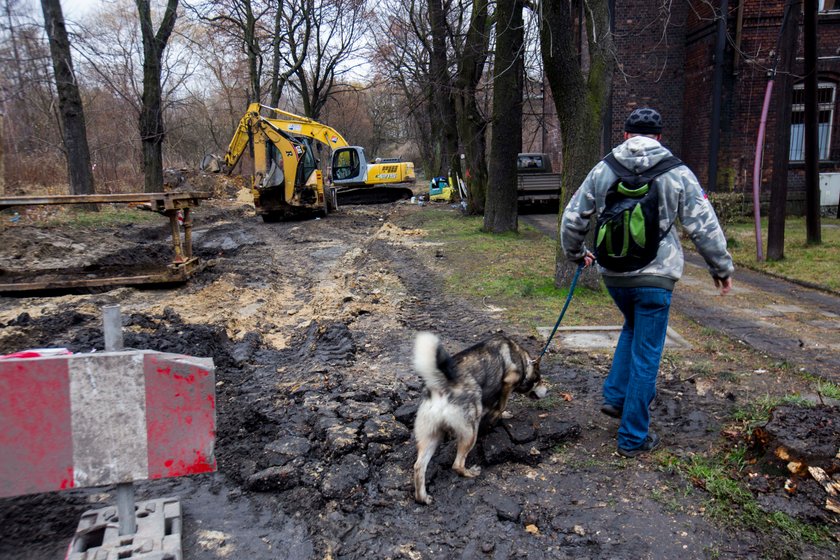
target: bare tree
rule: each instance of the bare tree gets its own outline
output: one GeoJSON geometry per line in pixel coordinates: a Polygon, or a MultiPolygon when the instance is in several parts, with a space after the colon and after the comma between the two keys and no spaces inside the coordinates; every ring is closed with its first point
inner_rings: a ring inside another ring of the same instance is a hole
{"type": "Polygon", "coordinates": [[[41,0],[47,34],[52,58],[60,112],[71,193],[77,195],[94,193],[94,187],[83,106],[78,84],[74,73],[70,49],[70,44],[61,7],[59,0],[41,0]]]}
{"type": "Polygon", "coordinates": [[[48,44],[44,39],[43,22],[33,19],[26,4],[13,0],[5,0],[2,4],[2,18],[0,22],[0,67],[4,68],[0,75],[0,103],[6,115],[6,158],[7,188],[38,183],[53,185],[58,177],[67,175],[66,164],[55,165],[66,157],[62,134],[56,132],[62,130],[55,88],[55,78],[48,44]]]}
{"type": "Polygon", "coordinates": [[[144,53],[142,106],[139,123],[143,152],[143,164],[145,180],[145,192],[161,192],[163,185],[163,171],[162,146],[165,135],[162,111],[161,76],[163,53],[173,29],[177,16],[178,0],[168,0],[162,20],[156,33],[153,29],[150,6],[150,0],[136,0],[140,21],[144,53]]]}
{"type": "MultiPolygon", "coordinates": [[[[305,115],[317,120],[327,101],[336,93],[353,87],[349,82],[355,66],[361,63],[357,59],[361,52],[362,46],[360,41],[366,27],[364,22],[366,15],[364,0],[316,0],[311,15],[312,32],[309,38],[308,57],[295,71],[296,80],[289,83],[299,96],[305,115]]],[[[287,66],[292,67],[299,61],[294,59],[286,59],[287,66]]],[[[288,53],[293,53],[293,46],[289,45],[288,53]]]]}
{"type": "Polygon", "coordinates": [[[484,213],[488,177],[486,155],[486,140],[487,120],[479,109],[477,90],[482,78],[488,55],[491,23],[489,16],[489,2],[485,0],[473,0],[470,11],[464,6],[459,12],[469,14],[470,18],[462,46],[455,40],[458,69],[456,76],[454,97],[458,132],[465,156],[466,170],[464,179],[469,193],[467,211],[471,214],[480,214],[484,213]]]}
{"type": "Polygon", "coordinates": [[[262,28],[260,22],[266,18],[270,10],[270,3],[251,0],[212,0],[205,2],[201,2],[191,6],[201,19],[211,23],[215,29],[231,34],[239,40],[247,61],[249,81],[248,102],[261,102],[264,58],[264,45],[267,41],[268,31],[262,28]]]}
{"type": "Polygon", "coordinates": [[[429,110],[430,98],[429,51],[426,39],[428,35],[428,23],[419,15],[424,11],[416,7],[416,1],[386,0],[374,14],[373,36],[374,42],[369,57],[376,72],[375,81],[382,81],[394,87],[403,96],[407,114],[411,120],[420,157],[419,161],[426,176],[439,174],[439,167],[435,161],[432,121],[429,110]]]}
{"type": "MultiPolygon", "coordinates": [[[[608,0],[589,0],[586,4],[585,30],[587,37],[588,57],[581,56],[575,44],[574,13],[571,2],[542,2],[541,49],[546,77],[552,91],[561,131],[563,157],[561,211],[572,194],[601,156],[601,137],[603,114],[609,98],[614,65],[612,36],[609,24],[608,0]]],[[[559,283],[568,273],[570,268],[558,243],[555,282],[559,283]]],[[[597,285],[597,275],[593,274],[583,280],[589,285],[597,285]]]]}
{"type": "Polygon", "coordinates": [[[498,0],[496,8],[496,46],[490,166],[490,177],[484,219],[484,230],[495,233],[517,231],[517,157],[522,141],[522,117],[524,24],[523,17],[523,5],[521,0],[498,0]]]}
{"type": "Polygon", "coordinates": [[[436,143],[436,151],[439,156],[439,174],[445,175],[452,171],[458,173],[458,141],[452,79],[449,67],[449,59],[446,43],[450,3],[439,0],[428,0],[429,30],[431,37],[429,43],[429,67],[431,95],[430,113],[432,118],[434,136],[436,143]]]}
{"type": "Polygon", "coordinates": [[[313,28],[313,19],[311,15],[315,10],[314,0],[292,0],[284,2],[280,0],[275,15],[274,33],[272,43],[272,64],[270,96],[270,105],[275,107],[279,105],[283,91],[290,78],[299,72],[307,58],[309,50],[313,28]]]}

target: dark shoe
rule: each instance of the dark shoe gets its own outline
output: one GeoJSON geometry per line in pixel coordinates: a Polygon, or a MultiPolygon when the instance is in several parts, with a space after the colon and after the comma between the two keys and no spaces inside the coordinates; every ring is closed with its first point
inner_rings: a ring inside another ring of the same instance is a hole
{"type": "Polygon", "coordinates": [[[623,409],[606,403],[604,403],[600,409],[602,413],[613,418],[621,419],[623,411],[623,409]]]}
{"type": "Polygon", "coordinates": [[[652,432],[649,432],[644,442],[640,447],[630,450],[619,448],[617,448],[618,455],[628,458],[634,458],[643,453],[656,449],[660,442],[660,437],[656,434],[652,432]]]}

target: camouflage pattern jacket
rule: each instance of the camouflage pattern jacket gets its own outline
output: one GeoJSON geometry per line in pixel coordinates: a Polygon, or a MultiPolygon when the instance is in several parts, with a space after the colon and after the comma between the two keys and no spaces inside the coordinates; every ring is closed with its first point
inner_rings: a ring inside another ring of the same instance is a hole
{"type": "MultiPolygon", "coordinates": [[[[732,258],[727,250],[726,239],[712,207],[695,176],[687,166],[679,166],[658,177],[654,182],[660,190],[659,204],[660,231],[666,231],[671,223],[680,224],[705,260],[712,275],[718,278],[728,278],[734,271],[732,258]]],[[[591,171],[571,199],[563,214],[560,231],[562,248],[567,258],[576,262],[584,256],[586,249],[584,241],[592,220],[604,210],[606,192],[618,178],[606,163],[600,161],[591,171]]],[[[648,265],[637,271],[619,273],[598,267],[608,287],[650,286],[671,289],[682,276],[684,260],[677,227],[673,227],[660,243],[656,258],[648,265]]],[[[612,150],[616,160],[631,171],[640,172],[653,166],[672,153],[656,140],[645,136],[634,136],[612,150]]]]}

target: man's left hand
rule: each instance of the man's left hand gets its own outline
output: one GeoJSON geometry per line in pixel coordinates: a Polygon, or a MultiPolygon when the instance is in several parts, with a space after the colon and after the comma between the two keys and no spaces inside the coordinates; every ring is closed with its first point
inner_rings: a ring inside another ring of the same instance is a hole
{"type": "Polygon", "coordinates": [[[731,276],[726,278],[719,278],[715,277],[714,280],[715,285],[719,290],[721,295],[725,295],[728,294],[732,287],[732,280],[731,276]]]}

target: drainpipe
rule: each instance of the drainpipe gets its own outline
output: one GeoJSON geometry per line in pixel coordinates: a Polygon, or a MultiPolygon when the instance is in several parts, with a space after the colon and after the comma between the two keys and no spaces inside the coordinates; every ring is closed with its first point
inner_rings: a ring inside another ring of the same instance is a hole
{"type": "Polygon", "coordinates": [[[717,186],[718,158],[720,139],[720,122],[724,53],[725,46],[728,14],[728,0],[721,0],[721,13],[718,23],[717,38],[715,52],[715,62],[712,93],[712,110],[710,131],[708,176],[707,187],[710,192],[715,191],[717,186]]]}

